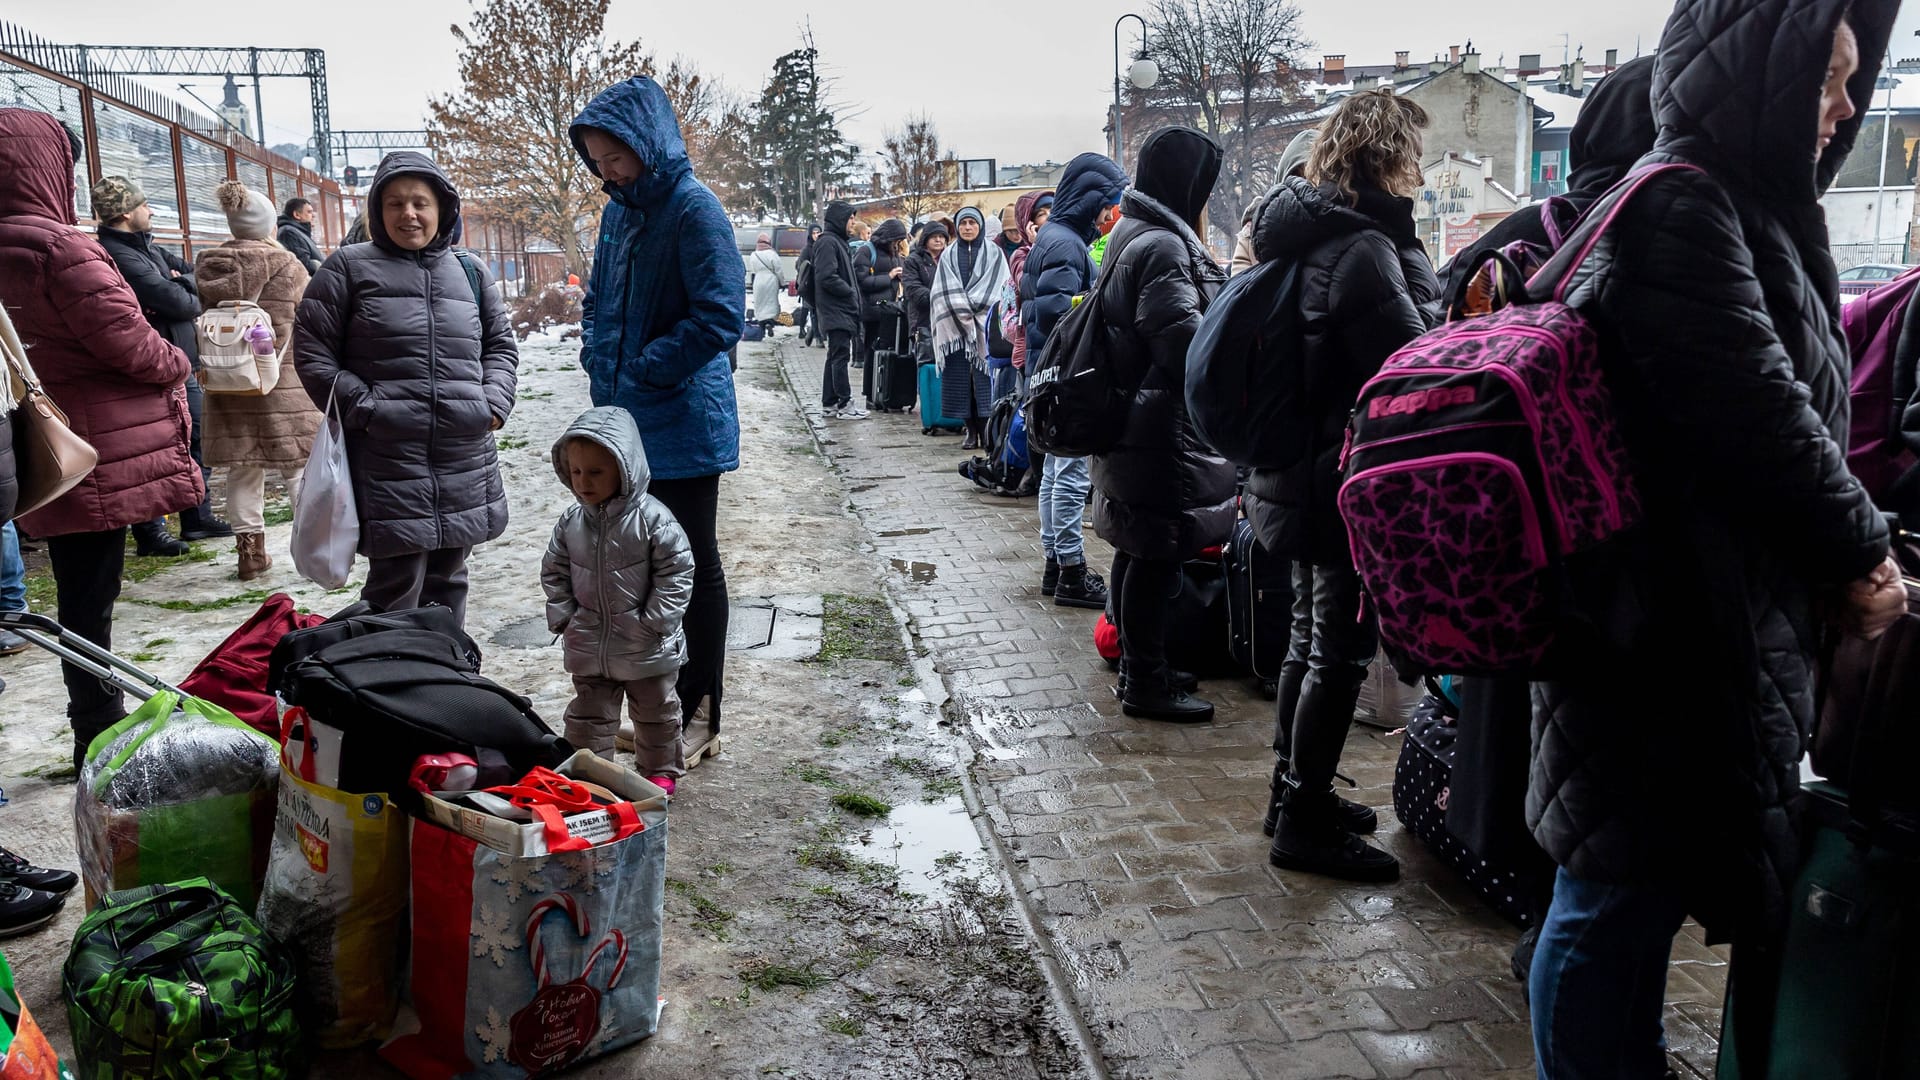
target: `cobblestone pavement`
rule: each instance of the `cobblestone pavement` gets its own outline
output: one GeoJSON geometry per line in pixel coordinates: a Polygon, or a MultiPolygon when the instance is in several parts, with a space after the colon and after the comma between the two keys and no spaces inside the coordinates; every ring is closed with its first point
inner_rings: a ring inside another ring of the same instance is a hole
{"type": "MultiPolygon", "coordinates": [[[[972,775],[991,822],[1113,1076],[1225,1080],[1324,1077],[1533,1077],[1527,1012],[1507,961],[1516,933],[1399,826],[1391,811],[1391,785],[1401,737],[1356,725],[1342,767],[1360,786],[1353,796],[1382,811],[1380,842],[1402,860],[1403,879],[1391,886],[1358,886],[1272,870],[1260,826],[1271,768],[1272,707],[1243,683],[1208,682],[1202,692],[1219,707],[1213,724],[1187,728],[1122,717],[1090,637],[1096,613],[1056,607],[1038,592],[1041,558],[1034,501],[991,497],[956,475],[960,438],[922,436],[916,416],[876,414],[864,421],[823,421],[817,400],[822,352],[783,339],[779,352],[790,383],[850,494],[852,508],[895,573],[890,586],[917,640],[948,681],[954,713],[977,749],[972,775]]],[[[1692,925],[1675,945],[1668,990],[1667,1031],[1673,1058],[1683,1073],[1711,1075],[1725,971],[1725,951],[1707,949],[1692,925]]],[[[1104,571],[1112,553],[1088,529],[1089,560],[1104,571]]]]}

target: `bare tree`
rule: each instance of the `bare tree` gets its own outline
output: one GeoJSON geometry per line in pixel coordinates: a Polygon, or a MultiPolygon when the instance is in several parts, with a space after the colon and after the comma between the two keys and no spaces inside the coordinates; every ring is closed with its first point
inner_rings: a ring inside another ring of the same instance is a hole
{"type": "Polygon", "coordinates": [[[467,29],[454,25],[462,87],[457,93],[430,100],[429,138],[432,150],[461,190],[558,245],[573,269],[586,270],[591,252],[580,237],[604,201],[598,180],[582,166],[567,131],[572,121],[598,91],[642,69],[645,61],[638,44],[607,41],[603,32],[609,0],[485,0],[467,29]]]}
{"type": "Polygon", "coordinates": [[[897,198],[901,213],[910,220],[926,212],[934,194],[950,189],[954,170],[946,166],[955,160],[950,152],[942,157],[939,137],[930,118],[923,114],[907,118],[904,129],[889,131],[884,139],[882,155],[887,169],[886,185],[897,198]]]}
{"type": "Polygon", "coordinates": [[[1122,128],[1132,146],[1159,127],[1187,124],[1200,129],[1223,146],[1223,168],[1209,204],[1209,217],[1230,236],[1246,203],[1277,182],[1277,160],[1289,139],[1308,124],[1303,114],[1311,108],[1301,97],[1295,71],[1304,52],[1313,46],[1300,32],[1301,10],[1295,0],[1155,0],[1149,18],[1149,53],[1161,68],[1162,82],[1152,93],[1134,96],[1147,115],[1130,121],[1122,128]]]}
{"type": "Polygon", "coordinates": [[[644,73],[655,77],[673,105],[696,177],[709,186],[729,212],[750,213],[755,208],[753,160],[751,154],[752,123],[746,103],[722,83],[702,75],[694,65],[678,56],[661,72],[650,57],[644,63],[644,73]]]}

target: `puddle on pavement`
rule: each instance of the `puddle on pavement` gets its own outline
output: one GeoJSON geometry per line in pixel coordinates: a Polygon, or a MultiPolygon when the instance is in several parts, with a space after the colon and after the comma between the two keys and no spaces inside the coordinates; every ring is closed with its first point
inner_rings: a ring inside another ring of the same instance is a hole
{"type": "Polygon", "coordinates": [[[509,648],[522,649],[539,649],[554,644],[555,636],[548,629],[544,616],[534,616],[508,623],[489,637],[491,643],[509,648]]]}
{"type": "Polygon", "coordinates": [[[992,760],[1005,761],[1037,756],[1031,745],[1032,729],[1068,719],[1099,715],[1088,703],[1069,707],[1018,711],[1001,709],[965,709],[967,727],[977,745],[980,754],[992,760]]]}
{"type": "Polygon", "coordinates": [[[937,531],[938,527],[915,527],[896,530],[881,531],[875,535],[884,538],[892,538],[927,535],[934,531],[937,531]]]}
{"type": "Polygon", "coordinates": [[[937,567],[933,564],[916,561],[909,561],[895,558],[890,560],[891,567],[897,572],[908,575],[911,580],[917,583],[930,583],[936,579],[937,567]]]}
{"type": "Polygon", "coordinates": [[[898,869],[900,888],[921,896],[932,897],[941,893],[944,884],[959,877],[978,876],[982,871],[974,857],[983,853],[980,837],[960,797],[956,796],[936,802],[920,802],[896,806],[885,820],[846,845],[853,854],[898,869]]]}

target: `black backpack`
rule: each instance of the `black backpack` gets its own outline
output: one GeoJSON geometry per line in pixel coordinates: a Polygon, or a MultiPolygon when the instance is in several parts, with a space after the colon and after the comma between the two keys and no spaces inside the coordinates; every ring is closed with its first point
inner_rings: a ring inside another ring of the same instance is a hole
{"type": "Polygon", "coordinates": [[[1051,456],[1081,457],[1110,451],[1118,440],[1131,405],[1131,387],[1118,387],[1109,365],[1103,292],[1097,280],[1087,297],[1056,323],[1038,358],[1024,409],[1026,433],[1031,447],[1051,456]]]}
{"type": "Polygon", "coordinates": [[[383,793],[400,800],[409,796],[408,779],[415,759],[426,754],[461,753],[474,757],[481,767],[481,786],[515,781],[536,766],[556,767],[572,754],[571,746],[551,732],[531,709],[529,700],[473,672],[458,640],[420,629],[393,629],[339,641],[289,665],[284,676],[287,703],[305,709],[311,718],[342,730],[340,790],[361,793],[383,793]]]}
{"type": "Polygon", "coordinates": [[[1305,375],[1301,362],[1297,262],[1268,261],[1232,278],[1204,314],[1187,353],[1185,392],[1188,413],[1200,438],[1228,461],[1249,467],[1286,468],[1306,458],[1315,425],[1305,410],[1305,375]]]}
{"type": "Polygon", "coordinates": [[[478,644],[467,634],[450,608],[435,605],[423,608],[381,613],[374,612],[371,606],[362,600],[341,610],[320,625],[288,632],[278,641],[270,654],[267,689],[284,697],[289,695],[286,674],[291,665],[337,643],[372,633],[397,629],[425,630],[448,638],[458,645],[465,671],[479,672],[483,658],[478,644]]]}

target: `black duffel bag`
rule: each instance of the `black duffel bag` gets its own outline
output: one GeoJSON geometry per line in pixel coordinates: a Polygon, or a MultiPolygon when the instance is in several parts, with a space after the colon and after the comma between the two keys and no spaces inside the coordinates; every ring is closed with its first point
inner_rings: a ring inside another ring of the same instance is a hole
{"type": "Polygon", "coordinates": [[[378,614],[363,600],[343,609],[319,625],[288,632],[278,642],[270,655],[267,690],[288,697],[285,675],[291,665],[337,643],[373,633],[399,629],[425,630],[445,637],[457,644],[465,671],[479,672],[483,658],[478,644],[466,633],[452,609],[438,605],[378,614]]]}
{"type": "Polygon", "coordinates": [[[558,767],[574,749],[547,728],[526,699],[470,670],[461,641],[438,633],[414,628],[375,632],[335,643],[289,665],[284,676],[286,701],[342,732],[340,790],[384,793],[403,802],[410,797],[408,780],[414,761],[422,755],[456,753],[472,756],[481,766],[480,787],[514,782],[536,766],[558,767]]]}

